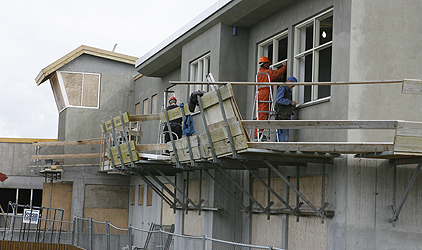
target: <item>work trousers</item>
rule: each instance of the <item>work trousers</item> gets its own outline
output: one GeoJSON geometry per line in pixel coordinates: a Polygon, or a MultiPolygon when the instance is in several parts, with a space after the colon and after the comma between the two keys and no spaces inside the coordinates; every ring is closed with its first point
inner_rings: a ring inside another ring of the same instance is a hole
{"type": "MultiPolygon", "coordinates": [[[[258,111],[269,111],[270,109],[270,103],[262,102],[259,101],[269,101],[270,99],[270,87],[261,87],[258,91],[258,111]]],[[[258,120],[267,120],[269,115],[269,113],[267,112],[258,112],[258,120]]],[[[256,128],[254,131],[254,138],[258,138],[258,133],[256,128]]],[[[259,129],[259,131],[263,131],[263,129],[259,129]]]]}

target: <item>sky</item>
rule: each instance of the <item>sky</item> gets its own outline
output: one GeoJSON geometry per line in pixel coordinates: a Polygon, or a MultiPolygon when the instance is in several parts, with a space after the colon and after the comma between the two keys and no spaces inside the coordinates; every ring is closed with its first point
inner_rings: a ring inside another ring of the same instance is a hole
{"type": "Polygon", "coordinates": [[[165,40],[204,11],[216,4],[217,0],[163,0],[157,1],[135,0],[74,0],[70,1],[52,0],[15,0],[11,1],[3,1],[0,10],[0,138],[27,138],[56,139],[58,127],[58,112],[50,85],[47,81],[37,87],[35,79],[41,70],[81,45],[85,45],[111,51],[116,43],[115,52],[137,57],[141,57],[165,40]]]}

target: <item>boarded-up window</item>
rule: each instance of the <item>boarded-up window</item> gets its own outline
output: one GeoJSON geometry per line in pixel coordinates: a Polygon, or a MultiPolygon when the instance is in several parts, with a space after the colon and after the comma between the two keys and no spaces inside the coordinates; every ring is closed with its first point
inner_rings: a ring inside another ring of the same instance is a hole
{"type": "Polygon", "coordinates": [[[137,115],[141,114],[141,105],[142,104],[138,103],[136,104],[135,105],[135,114],[137,115]]]}
{"type": "Polygon", "coordinates": [[[144,99],[146,100],[143,100],[143,114],[148,114],[148,99],[144,99]]]}
{"type": "Polygon", "coordinates": [[[63,72],[57,71],[55,76],[51,78],[51,83],[53,90],[55,94],[56,102],[61,111],[64,107],[78,107],[99,108],[100,74],[83,73],[63,72]]]}
{"type": "Polygon", "coordinates": [[[153,191],[152,187],[148,185],[147,192],[147,206],[152,206],[152,199],[153,191]]]}
{"type": "Polygon", "coordinates": [[[135,204],[136,186],[131,186],[131,192],[130,190],[131,194],[131,205],[134,205],[135,204]]]}
{"type": "Polygon", "coordinates": [[[143,205],[144,201],[144,185],[139,185],[139,199],[138,203],[139,205],[143,205]]]}
{"type": "Polygon", "coordinates": [[[151,101],[151,113],[157,113],[157,94],[156,94],[152,96],[151,101]]]}

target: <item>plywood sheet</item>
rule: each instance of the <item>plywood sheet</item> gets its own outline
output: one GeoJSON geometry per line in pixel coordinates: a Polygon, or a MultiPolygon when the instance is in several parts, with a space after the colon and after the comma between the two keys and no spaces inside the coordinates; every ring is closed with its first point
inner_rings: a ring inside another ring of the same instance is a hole
{"type": "Polygon", "coordinates": [[[327,223],[322,224],[319,217],[301,217],[298,223],[295,216],[289,216],[288,223],[288,250],[327,250],[327,223]]]}
{"type": "MultiPolygon", "coordinates": [[[[306,177],[300,177],[299,184],[299,192],[303,194],[308,201],[316,207],[319,208],[321,205],[322,178],[322,176],[308,176],[306,177]]],[[[296,193],[290,188],[289,204],[294,208],[296,204],[296,193]]],[[[326,176],[325,181],[325,201],[327,201],[328,193],[328,176],[326,176]]],[[[296,188],[296,178],[291,178],[290,181],[296,188]]],[[[306,203],[300,208],[310,208],[306,203]]],[[[300,200],[302,203],[303,201],[301,198],[300,200]]]]}
{"type": "MultiPolygon", "coordinates": [[[[72,221],[71,215],[72,205],[72,197],[73,183],[53,183],[52,191],[51,208],[60,208],[64,209],[64,213],[63,220],[66,221],[72,221]]],[[[50,207],[50,191],[51,183],[43,183],[43,187],[42,204],[43,207],[50,207]]],[[[64,230],[70,230],[70,224],[64,222],[63,227],[64,230]]],[[[49,219],[54,219],[52,213],[49,213],[49,219]]],[[[43,213],[42,218],[46,218],[47,213],[43,213]]]]}
{"type": "MultiPolygon", "coordinates": [[[[253,197],[261,204],[265,207],[268,205],[268,190],[259,180],[255,179],[254,178],[253,185],[253,197]]],[[[283,198],[283,187],[284,183],[282,179],[280,178],[271,178],[270,185],[270,186],[279,196],[283,198]]],[[[270,194],[270,201],[274,201],[274,205],[271,206],[271,209],[275,209],[280,208],[283,206],[282,202],[271,193],[270,194]]],[[[262,178],[263,181],[268,184],[268,178],[262,178]]],[[[265,219],[267,218],[265,215],[265,219]]]]}
{"type": "Polygon", "coordinates": [[[72,106],[81,106],[82,89],[83,75],[84,74],[78,73],[73,73],[61,72],[62,79],[64,84],[69,103],[72,106]]]}
{"type": "MultiPolygon", "coordinates": [[[[111,209],[103,208],[84,208],[84,218],[92,218],[93,220],[102,222],[109,221],[113,225],[118,228],[127,229],[128,223],[128,209],[115,209],[109,208],[111,209]]],[[[105,224],[100,224],[96,223],[94,227],[94,233],[100,233],[105,234],[106,232],[105,224]]],[[[128,233],[125,231],[121,231],[122,234],[128,233]]]]}
{"type": "Polygon", "coordinates": [[[83,83],[82,105],[82,106],[87,107],[96,107],[98,106],[98,102],[100,86],[100,78],[98,74],[84,74],[83,83]]]}
{"type": "MultiPolygon", "coordinates": [[[[175,214],[172,208],[162,199],[162,205],[161,224],[164,225],[170,225],[175,223],[175,214]]],[[[164,185],[169,189],[172,190],[174,189],[172,185],[168,183],[164,185]]]]}
{"type": "Polygon", "coordinates": [[[272,243],[276,248],[281,248],[282,244],[282,215],[272,216],[270,220],[267,220],[267,214],[252,214],[251,223],[251,244],[254,245],[266,246],[272,243]]]}
{"type": "Polygon", "coordinates": [[[130,191],[128,186],[124,185],[85,185],[85,201],[84,207],[91,208],[97,208],[118,209],[128,209],[128,205],[129,195],[130,191]]]}

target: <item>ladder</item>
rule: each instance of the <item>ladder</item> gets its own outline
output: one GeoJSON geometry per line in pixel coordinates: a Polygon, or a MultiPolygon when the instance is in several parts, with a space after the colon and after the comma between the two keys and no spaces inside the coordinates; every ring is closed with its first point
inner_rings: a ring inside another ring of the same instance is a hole
{"type": "MultiPolygon", "coordinates": [[[[266,113],[268,114],[266,119],[264,120],[269,120],[271,116],[275,113],[274,108],[273,96],[272,89],[270,85],[255,85],[255,93],[252,118],[253,119],[259,120],[259,114],[262,113],[266,113]],[[263,88],[261,87],[270,87],[270,91],[269,98],[268,100],[259,100],[258,98],[259,88],[263,88]],[[268,103],[269,105],[269,110],[259,110],[259,103],[268,103]]],[[[257,131],[257,138],[253,140],[258,142],[265,141],[270,141],[270,134],[273,133],[277,133],[275,132],[271,132],[270,129],[256,129],[257,131]]],[[[254,81],[258,83],[258,79],[259,75],[266,75],[268,78],[268,82],[271,82],[270,75],[267,73],[257,73],[254,81]]]]}

